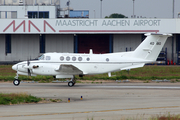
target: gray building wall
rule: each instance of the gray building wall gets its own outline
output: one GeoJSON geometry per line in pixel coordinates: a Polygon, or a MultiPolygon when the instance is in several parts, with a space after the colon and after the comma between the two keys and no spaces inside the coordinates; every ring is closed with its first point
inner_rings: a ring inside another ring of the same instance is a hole
{"type": "Polygon", "coordinates": [[[65,52],[63,53],[67,52],[70,53],[74,53],[74,37],[73,33],[72,35],[63,35],[51,34],[47,34],[45,40],[46,38],[46,47],[45,45],[46,50],[44,51],[49,52],[65,52]]]}
{"type": "Polygon", "coordinates": [[[37,57],[39,54],[39,35],[31,34],[25,34],[27,35],[23,34],[22,35],[20,34],[12,34],[11,37],[11,54],[8,54],[9,58],[8,57],[7,61],[16,61],[21,60],[19,61],[30,59],[30,57],[33,58],[37,57]]]}
{"type": "Polygon", "coordinates": [[[163,50],[164,52],[167,47],[167,60],[171,61],[172,59],[175,63],[177,60],[176,48],[176,44],[175,41],[176,41],[173,37],[169,37],[166,42],[163,48],[163,50]]]}
{"type": "Polygon", "coordinates": [[[117,35],[114,35],[113,46],[113,52],[125,52],[127,47],[128,51],[130,51],[131,48],[131,51],[135,50],[137,46],[141,43],[142,39],[142,35],[140,34],[134,35],[136,34],[121,34],[117,35]]]}
{"type": "Polygon", "coordinates": [[[177,45],[178,40],[177,39],[177,35],[173,35],[172,40],[173,38],[173,56],[174,62],[176,62],[177,64],[178,60],[178,55],[177,52],[178,54],[177,50],[178,46],[177,45]]]}
{"type": "Polygon", "coordinates": [[[0,61],[5,61],[5,35],[2,35],[1,33],[0,38],[0,61]]]}
{"type": "MultiPolygon", "coordinates": [[[[40,49],[39,34],[12,34],[11,37],[11,53],[6,54],[5,51],[5,34],[1,34],[0,37],[0,60],[1,62],[6,61],[21,61],[26,60],[32,58],[32,59],[36,57],[40,54],[40,49]]],[[[46,34],[45,37],[45,52],[63,52],[74,53],[74,35],[72,34],[46,34]]],[[[131,51],[135,50],[137,46],[141,43],[142,39],[142,35],[140,34],[115,34],[113,37],[113,52],[125,52],[127,47],[129,52],[131,47],[131,51]]],[[[176,43],[177,42],[176,38],[176,34],[172,37],[168,38],[163,49],[167,48],[167,59],[174,62],[177,62],[176,43]]]]}

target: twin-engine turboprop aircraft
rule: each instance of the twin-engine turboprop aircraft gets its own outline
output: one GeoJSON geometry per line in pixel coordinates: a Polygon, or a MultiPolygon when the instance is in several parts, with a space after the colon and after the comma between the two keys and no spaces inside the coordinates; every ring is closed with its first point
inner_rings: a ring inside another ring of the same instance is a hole
{"type": "Polygon", "coordinates": [[[20,84],[20,80],[18,80],[18,75],[27,75],[31,76],[42,75],[54,76],[57,78],[71,78],[71,81],[67,83],[69,84],[67,85],[71,87],[75,85],[76,81],[74,77],[76,75],[82,76],[86,75],[99,74],[108,73],[109,77],[111,76],[111,72],[134,68],[143,67],[146,63],[150,63],[155,62],[157,58],[168,37],[172,35],[170,34],[154,34],[150,33],[148,34],[144,34],[147,36],[145,40],[133,51],[129,52],[120,52],[116,53],[100,54],[93,54],[92,50],[91,49],[89,54],[65,53],[46,53],[39,57],[38,60],[28,61],[21,62],[12,66],[12,69],[17,71],[17,75],[14,80],[13,83],[16,87],[20,84]]]}

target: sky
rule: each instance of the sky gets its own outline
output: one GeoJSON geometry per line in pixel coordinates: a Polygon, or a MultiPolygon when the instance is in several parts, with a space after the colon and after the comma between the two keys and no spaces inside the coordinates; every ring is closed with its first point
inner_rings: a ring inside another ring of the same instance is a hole
{"type": "MultiPolygon", "coordinates": [[[[152,18],[156,17],[159,18],[172,18],[173,16],[173,0],[135,0],[134,5],[134,11],[136,16],[140,16],[148,18],[152,18]]],[[[103,17],[108,16],[113,13],[117,13],[122,14],[128,17],[130,19],[133,14],[133,0],[102,0],[102,18],[105,18],[103,17]]],[[[99,0],[70,0],[70,7],[74,9],[75,10],[89,10],[89,18],[101,18],[100,12],[101,10],[101,1],[99,0]]],[[[177,18],[180,11],[180,0],[174,0],[175,2],[175,10],[174,14],[175,18],[177,18]]],[[[61,8],[63,8],[67,7],[65,3],[69,0],[60,0],[61,6],[61,8]]]]}

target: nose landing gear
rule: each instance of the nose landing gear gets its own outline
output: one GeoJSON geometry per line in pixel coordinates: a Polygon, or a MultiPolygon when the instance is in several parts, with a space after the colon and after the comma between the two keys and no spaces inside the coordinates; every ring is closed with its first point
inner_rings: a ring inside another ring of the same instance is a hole
{"type": "Polygon", "coordinates": [[[14,85],[17,86],[20,84],[20,80],[18,80],[18,73],[16,73],[15,80],[13,82],[14,85]]]}

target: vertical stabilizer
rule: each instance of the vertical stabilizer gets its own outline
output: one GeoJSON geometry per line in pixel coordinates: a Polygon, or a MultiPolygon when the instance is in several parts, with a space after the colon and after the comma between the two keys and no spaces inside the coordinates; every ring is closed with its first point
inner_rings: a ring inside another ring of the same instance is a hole
{"type": "Polygon", "coordinates": [[[147,36],[145,40],[137,47],[133,53],[133,57],[149,60],[156,61],[157,58],[164,45],[166,41],[169,36],[173,36],[170,34],[161,34],[147,33],[149,34],[144,34],[147,36]]]}

